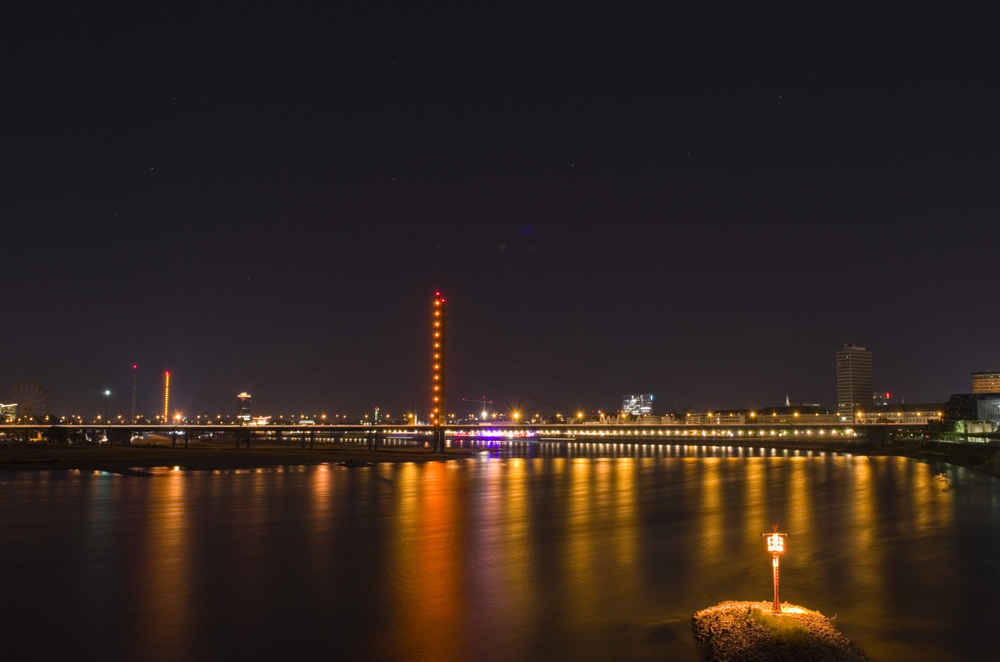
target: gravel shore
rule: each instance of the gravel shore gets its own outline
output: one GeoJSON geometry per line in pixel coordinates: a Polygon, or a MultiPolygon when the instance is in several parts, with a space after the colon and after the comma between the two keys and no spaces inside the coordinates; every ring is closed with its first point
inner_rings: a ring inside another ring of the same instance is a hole
{"type": "Polygon", "coordinates": [[[818,612],[785,603],[781,609],[790,611],[776,618],[796,620],[807,629],[801,640],[793,644],[776,642],[767,629],[750,615],[755,607],[770,616],[772,604],[768,602],[744,602],[728,601],[698,612],[693,616],[692,625],[696,638],[706,654],[707,662],[871,662],[869,658],[835,628],[829,619],[818,612]],[[801,613],[791,613],[796,609],[801,613]]]}

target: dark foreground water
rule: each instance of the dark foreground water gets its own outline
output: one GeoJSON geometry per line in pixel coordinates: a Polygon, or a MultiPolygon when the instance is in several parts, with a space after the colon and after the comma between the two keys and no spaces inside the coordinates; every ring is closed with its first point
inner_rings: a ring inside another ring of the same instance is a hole
{"type": "Polygon", "coordinates": [[[1000,633],[995,606],[1000,596],[1000,480],[964,469],[897,458],[755,455],[737,450],[613,447],[595,451],[542,450],[540,457],[489,457],[430,464],[389,464],[359,469],[325,466],[230,472],[159,471],[151,478],[65,471],[0,473],[0,647],[6,660],[460,660],[479,661],[697,660],[688,620],[694,611],[725,599],[768,600],[771,595],[770,560],[759,534],[775,521],[792,534],[782,564],[783,598],[824,612],[878,661],[1000,659],[1000,633]]]}

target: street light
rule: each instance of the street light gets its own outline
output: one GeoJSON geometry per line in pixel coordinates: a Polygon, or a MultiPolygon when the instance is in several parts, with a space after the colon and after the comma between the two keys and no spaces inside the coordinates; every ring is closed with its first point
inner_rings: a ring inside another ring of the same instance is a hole
{"type": "Polygon", "coordinates": [[[109,399],[111,393],[109,389],[105,389],[104,394],[106,399],[105,414],[104,419],[106,423],[109,419],[109,399]]]}

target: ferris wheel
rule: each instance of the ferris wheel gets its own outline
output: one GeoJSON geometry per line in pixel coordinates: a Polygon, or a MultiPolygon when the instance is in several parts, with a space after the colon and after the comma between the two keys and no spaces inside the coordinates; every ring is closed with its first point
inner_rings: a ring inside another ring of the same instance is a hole
{"type": "Polygon", "coordinates": [[[23,381],[16,384],[7,395],[7,402],[17,406],[16,418],[24,422],[32,421],[39,422],[43,421],[49,414],[49,401],[46,391],[39,383],[32,381],[23,381]]]}

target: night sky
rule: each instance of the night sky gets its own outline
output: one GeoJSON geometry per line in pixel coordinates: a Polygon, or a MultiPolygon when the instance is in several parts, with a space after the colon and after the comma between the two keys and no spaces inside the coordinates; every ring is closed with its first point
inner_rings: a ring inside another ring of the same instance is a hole
{"type": "Polygon", "coordinates": [[[178,409],[189,415],[234,412],[237,392],[251,390],[256,414],[402,412],[413,404],[426,416],[430,301],[437,289],[449,300],[449,410],[466,415],[461,398],[488,397],[501,408],[544,412],[618,408],[620,393],[654,392],[658,410],[793,403],[836,404],[834,352],[849,339],[873,351],[875,388],[911,402],[939,402],[970,389],[969,372],[999,368],[996,243],[1000,202],[1000,54],[988,3],[796,6],[675,3],[466,3],[320,3],[296,8],[292,3],[132,3],[96,10],[93,3],[4,3],[0,216],[4,303],[0,398],[19,380],[35,380],[47,388],[53,413],[103,413],[103,389],[112,388],[116,413],[127,413],[133,362],[139,365],[140,413],[157,413],[162,371],[171,370],[178,409]]]}

